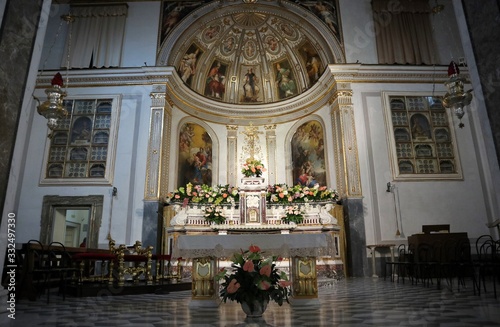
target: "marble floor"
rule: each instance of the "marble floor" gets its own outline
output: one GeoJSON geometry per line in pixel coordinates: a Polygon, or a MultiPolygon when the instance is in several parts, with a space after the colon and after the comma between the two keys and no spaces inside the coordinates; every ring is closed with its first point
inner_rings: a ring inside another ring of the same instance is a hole
{"type": "Polygon", "coordinates": [[[10,320],[6,326],[17,326],[21,327],[42,326],[50,327],[75,326],[95,327],[100,326],[135,326],[150,327],[173,326],[362,326],[448,326],[452,327],[465,326],[500,326],[500,296],[495,300],[492,291],[474,296],[471,286],[459,291],[444,286],[439,290],[434,286],[412,285],[408,281],[404,284],[378,278],[349,278],[338,281],[322,281],[319,290],[319,304],[315,306],[303,306],[296,304],[285,304],[281,307],[271,302],[261,321],[247,321],[238,303],[229,302],[212,308],[194,308],[190,300],[190,291],[180,291],[161,294],[111,296],[105,291],[100,296],[82,298],[68,297],[64,300],[58,295],[51,295],[51,303],[46,305],[45,298],[32,302],[25,300],[17,303],[15,320],[10,320]]]}

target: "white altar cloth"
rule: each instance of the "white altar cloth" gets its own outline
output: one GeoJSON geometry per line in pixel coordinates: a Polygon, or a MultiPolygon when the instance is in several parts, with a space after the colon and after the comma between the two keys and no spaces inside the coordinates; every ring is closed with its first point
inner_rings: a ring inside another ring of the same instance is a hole
{"type": "Polygon", "coordinates": [[[311,257],[330,256],[334,255],[333,236],[329,233],[315,233],[313,234],[250,234],[228,235],[182,235],[178,237],[176,245],[173,250],[173,257],[194,258],[210,257],[223,258],[230,258],[236,252],[244,251],[249,249],[250,245],[256,245],[267,255],[274,255],[284,257],[311,257]]]}

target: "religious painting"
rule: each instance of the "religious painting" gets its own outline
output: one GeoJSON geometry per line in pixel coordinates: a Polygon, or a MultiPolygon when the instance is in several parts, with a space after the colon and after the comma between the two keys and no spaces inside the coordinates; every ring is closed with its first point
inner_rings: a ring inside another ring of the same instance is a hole
{"type": "Polygon", "coordinates": [[[206,78],[205,91],[204,95],[215,99],[222,100],[224,96],[225,90],[226,76],[227,65],[220,62],[220,61],[216,60],[212,65],[206,78]]]}
{"type": "Polygon", "coordinates": [[[303,6],[307,8],[311,11],[325,23],[339,41],[341,41],[340,21],[339,20],[338,4],[336,0],[322,1],[300,1],[298,2],[303,6]]]}
{"type": "Polygon", "coordinates": [[[324,68],[323,64],[319,55],[315,48],[309,43],[311,42],[306,42],[299,47],[299,52],[305,64],[308,77],[309,81],[309,88],[316,83],[323,72],[324,68]]]}
{"type": "Polygon", "coordinates": [[[181,127],[179,134],[179,146],[178,169],[178,185],[186,185],[187,183],[191,183],[195,185],[202,185],[200,184],[212,185],[212,139],[204,127],[194,123],[184,123],[181,127]]]}
{"type": "Polygon", "coordinates": [[[236,48],[237,37],[233,35],[228,35],[221,44],[221,53],[222,53],[227,56],[228,55],[232,54],[233,52],[236,48]]]}
{"type": "Polygon", "coordinates": [[[412,138],[416,140],[423,141],[427,140],[432,141],[432,136],[430,124],[428,117],[424,114],[418,113],[411,115],[410,122],[412,138]]]}
{"type": "Polygon", "coordinates": [[[269,34],[264,37],[264,40],[266,51],[273,55],[276,55],[280,53],[281,49],[281,45],[278,39],[275,35],[271,34],[269,34]]]}
{"type": "Polygon", "coordinates": [[[168,35],[179,22],[186,16],[195,9],[200,6],[207,1],[163,1],[162,6],[162,16],[160,22],[160,37],[159,44],[161,45],[165,39],[168,35]]]}
{"type": "Polygon", "coordinates": [[[86,144],[90,143],[91,137],[92,125],[92,121],[90,117],[83,116],[74,120],[72,128],[71,140],[71,144],[86,144]]]}
{"type": "Polygon", "coordinates": [[[310,121],[301,125],[294,134],[291,141],[291,148],[293,173],[293,181],[294,185],[298,184],[310,187],[314,186],[315,184],[326,185],[326,169],[325,154],[324,133],[322,125],[317,121],[310,121]]]}
{"type": "Polygon", "coordinates": [[[240,86],[241,84],[240,93],[240,101],[243,103],[251,103],[262,102],[263,99],[261,90],[263,89],[262,82],[260,67],[258,66],[246,66],[242,65],[240,72],[240,86]]]}
{"type": "Polygon", "coordinates": [[[192,44],[188,49],[182,58],[177,69],[178,72],[182,79],[187,85],[191,84],[193,77],[196,72],[197,62],[198,58],[202,55],[202,51],[196,44],[192,44]]]}
{"type": "Polygon", "coordinates": [[[291,66],[288,60],[284,60],[275,64],[275,76],[276,85],[278,89],[278,95],[279,99],[285,99],[285,98],[297,95],[297,87],[292,70],[291,71],[291,66]]]}
{"type": "Polygon", "coordinates": [[[202,33],[202,38],[204,42],[209,43],[210,43],[218,39],[218,36],[222,29],[221,26],[217,25],[209,25],[202,33]]]}

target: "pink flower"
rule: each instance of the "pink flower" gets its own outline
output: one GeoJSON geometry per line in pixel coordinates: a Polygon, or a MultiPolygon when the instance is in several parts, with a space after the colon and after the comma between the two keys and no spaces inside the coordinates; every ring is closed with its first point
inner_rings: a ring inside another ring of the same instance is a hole
{"type": "Polygon", "coordinates": [[[253,253],[256,253],[261,251],[261,250],[258,246],[254,245],[252,245],[249,247],[249,251],[253,253]]]}
{"type": "Polygon", "coordinates": [[[228,286],[227,287],[227,292],[231,294],[237,292],[240,287],[240,285],[237,281],[236,279],[232,279],[228,286]]]}
{"type": "Polygon", "coordinates": [[[291,285],[292,283],[290,281],[282,280],[280,281],[279,282],[279,286],[282,287],[287,287],[291,285]]]}
{"type": "Polygon", "coordinates": [[[270,277],[271,273],[271,265],[267,264],[269,265],[264,265],[260,270],[260,272],[259,270],[260,275],[266,275],[264,276],[270,277]]]}
{"type": "Polygon", "coordinates": [[[267,290],[269,289],[271,285],[268,281],[263,280],[259,282],[257,286],[258,286],[259,289],[263,290],[267,290]]]}
{"type": "Polygon", "coordinates": [[[254,265],[252,261],[251,260],[247,260],[249,261],[246,261],[243,267],[243,270],[249,272],[253,272],[254,270],[254,265]]]}

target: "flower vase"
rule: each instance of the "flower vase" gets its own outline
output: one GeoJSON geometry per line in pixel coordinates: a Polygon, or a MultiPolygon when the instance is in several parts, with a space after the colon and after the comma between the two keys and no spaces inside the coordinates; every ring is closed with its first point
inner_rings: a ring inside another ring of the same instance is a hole
{"type": "Polygon", "coordinates": [[[269,301],[268,299],[265,299],[261,301],[255,299],[252,303],[248,303],[244,301],[241,304],[242,309],[247,316],[247,318],[257,318],[262,317],[263,314],[267,308],[269,301]]]}

